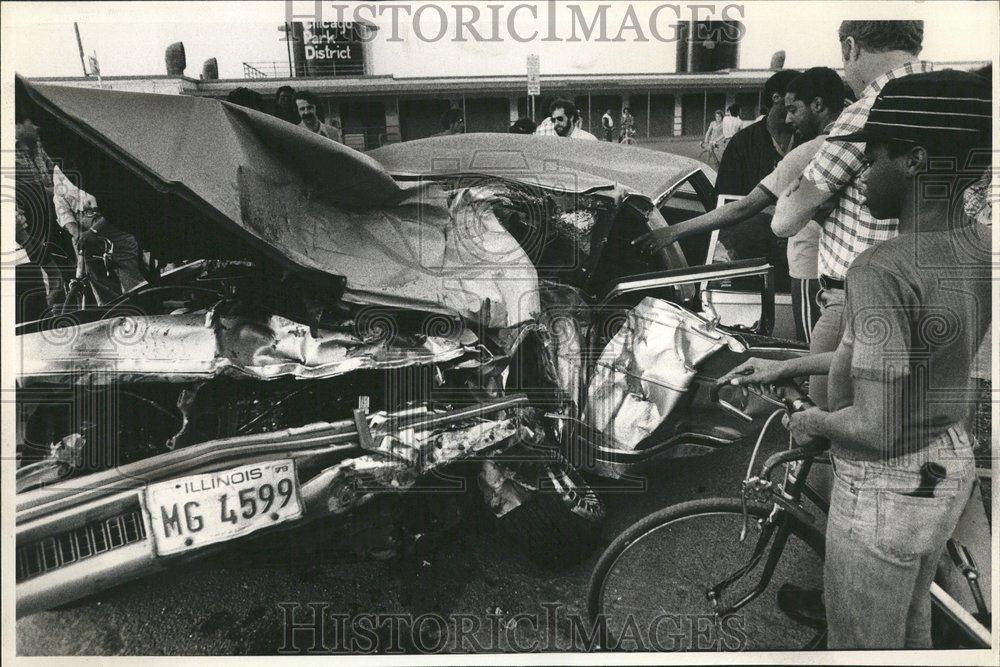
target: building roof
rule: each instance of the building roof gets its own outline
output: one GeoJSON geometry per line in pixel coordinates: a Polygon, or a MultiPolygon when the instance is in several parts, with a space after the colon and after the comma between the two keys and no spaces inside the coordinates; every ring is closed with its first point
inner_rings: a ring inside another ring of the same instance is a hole
{"type": "MultiPolygon", "coordinates": [[[[223,97],[236,87],[245,87],[267,96],[273,95],[281,85],[292,85],[297,88],[307,88],[316,94],[352,96],[365,95],[436,95],[481,93],[491,95],[526,94],[526,77],[521,75],[439,77],[398,77],[391,75],[348,77],[298,77],[206,80],[160,75],[137,75],[120,77],[103,77],[108,80],[176,79],[185,94],[210,97],[223,97]]],[[[679,90],[689,89],[727,91],[758,90],[773,73],[770,69],[736,69],[702,73],[573,74],[541,75],[541,87],[545,95],[584,91],[598,93],[628,90],[654,92],[659,89],[679,90]]],[[[95,77],[32,77],[31,81],[67,85],[96,85],[95,77]]],[[[935,62],[936,67],[969,70],[985,66],[989,61],[935,62]]]]}

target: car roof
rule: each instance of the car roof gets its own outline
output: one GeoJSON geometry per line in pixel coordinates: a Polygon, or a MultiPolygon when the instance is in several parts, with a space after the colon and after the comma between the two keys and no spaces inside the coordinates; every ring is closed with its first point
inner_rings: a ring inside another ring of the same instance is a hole
{"type": "Polygon", "coordinates": [[[617,187],[655,200],[703,166],[699,161],[665,152],[608,142],[575,140],[552,136],[493,133],[468,133],[436,137],[389,145],[367,152],[397,179],[412,179],[431,176],[477,174],[493,176],[565,191],[584,193],[617,187]]]}

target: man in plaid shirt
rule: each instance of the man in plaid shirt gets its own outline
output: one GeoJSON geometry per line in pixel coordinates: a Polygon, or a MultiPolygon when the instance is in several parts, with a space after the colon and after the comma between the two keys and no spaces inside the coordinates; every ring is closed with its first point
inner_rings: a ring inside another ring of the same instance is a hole
{"type": "MultiPolygon", "coordinates": [[[[821,290],[818,296],[821,314],[812,332],[810,353],[833,352],[841,339],[844,302],[844,282],[850,264],[866,249],[896,236],[898,221],[893,219],[876,220],[867,208],[860,184],[860,177],[865,167],[863,144],[827,141],[811,161],[798,181],[779,198],[771,227],[777,235],[788,237],[798,233],[812,218],[822,222],[818,258],[821,290]],[[828,217],[816,213],[819,208],[830,209],[828,217]]],[[[915,73],[931,71],[932,64],[916,59],[922,47],[923,21],[843,21],[839,30],[845,77],[860,99],[845,110],[830,130],[831,137],[861,131],[875,98],[888,81],[915,73]]],[[[827,403],[826,376],[815,376],[810,379],[810,395],[818,406],[825,408],[827,403]]]]}

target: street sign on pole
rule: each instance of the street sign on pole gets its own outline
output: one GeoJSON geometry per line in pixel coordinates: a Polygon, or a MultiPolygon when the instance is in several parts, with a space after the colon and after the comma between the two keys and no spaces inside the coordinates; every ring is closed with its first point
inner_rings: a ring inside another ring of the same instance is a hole
{"type": "Polygon", "coordinates": [[[96,55],[96,51],[89,57],[90,73],[97,76],[99,88],[103,88],[101,73],[99,62],[96,55]]]}
{"type": "Polygon", "coordinates": [[[532,54],[527,56],[527,80],[528,96],[534,96],[540,95],[540,60],[537,54],[532,54]]]}

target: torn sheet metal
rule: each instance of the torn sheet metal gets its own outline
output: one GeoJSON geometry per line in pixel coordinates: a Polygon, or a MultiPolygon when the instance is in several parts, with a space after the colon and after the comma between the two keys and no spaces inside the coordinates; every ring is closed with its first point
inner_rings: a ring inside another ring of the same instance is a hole
{"type": "Polygon", "coordinates": [[[68,476],[75,470],[82,467],[86,440],[81,433],[73,433],[50,445],[50,454],[46,459],[20,467],[16,472],[16,492],[20,493],[25,490],[60,480],[68,476]]]}
{"type": "Polygon", "coordinates": [[[50,130],[45,142],[53,156],[74,157],[81,182],[95,184],[90,188],[111,223],[136,237],[141,247],[157,256],[174,258],[216,257],[225,242],[227,257],[237,247],[262,253],[286,269],[310,275],[319,272],[346,278],[346,299],[356,303],[389,305],[419,310],[440,309],[492,327],[512,326],[532,318],[533,279],[512,280],[504,272],[515,269],[526,276],[534,270],[525,256],[500,264],[489,261],[496,236],[506,234],[498,224],[483,238],[452,219],[447,195],[433,184],[401,185],[373,158],[264,113],[210,99],[191,96],[158,95],[35,84],[17,76],[18,94],[38,117],[45,113],[50,130]],[[134,208],[135,201],[154,193],[165,216],[148,216],[134,208]],[[151,188],[125,197],[108,184],[132,183],[135,175],[151,188]],[[81,159],[80,142],[107,160],[81,159]]]}
{"type": "Polygon", "coordinates": [[[477,480],[487,505],[498,519],[525,503],[537,489],[530,487],[521,481],[510,466],[503,465],[496,461],[485,461],[477,480]]]}
{"type": "MultiPolygon", "coordinates": [[[[309,507],[323,506],[325,511],[334,514],[342,514],[382,493],[401,491],[413,485],[419,477],[460,460],[486,455],[492,450],[509,446],[517,442],[534,438],[536,434],[516,415],[508,418],[471,420],[436,429],[406,428],[375,437],[379,445],[374,453],[347,460],[327,469],[303,485],[302,492],[305,504],[309,507]]],[[[380,422],[377,417],[372,421],[376,431],[380,422]]]]}
{"type": "Polygon", "coordinates": [[[171,315],[127,316],[19,336],[22,386],[43,382],[102,384],[123,381],[192,382],[222,375],[266,380],[289,376],[304,379],[319,379],[337,376],[357,369],[387,369],[422,364],[440,363],[456,359],[470,351],[458,339],[433,336],[366,341],[352,332],[319,330],[314,338],[307,326],[276,315],[261,321],[238,318],[222,318],[216,327],[207,326],[204,313],[171,315]]]}
{"type": "Polygon", "coordinates": [[[695,367],[718,349],[728,346],[735,351],[745,351],[741,343],[716,329],[697,316],[670,302],[648,297],[627,313],[626,321],[604,350],[597,362],[589,384],[584,419],[602,434],[608,446],[631,451],[664,422],[684,396],[695,374],[695,367]]]}

